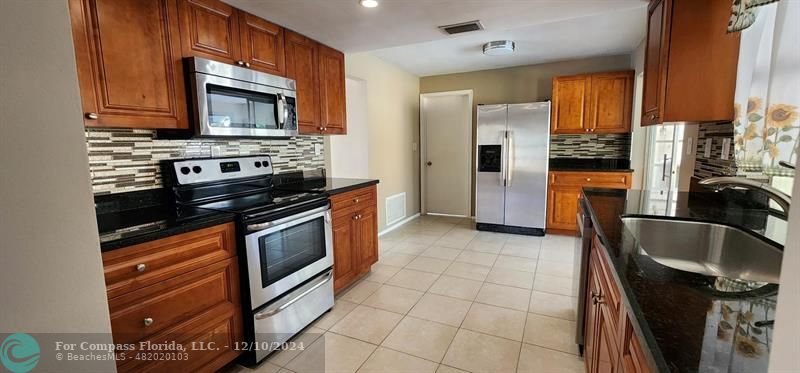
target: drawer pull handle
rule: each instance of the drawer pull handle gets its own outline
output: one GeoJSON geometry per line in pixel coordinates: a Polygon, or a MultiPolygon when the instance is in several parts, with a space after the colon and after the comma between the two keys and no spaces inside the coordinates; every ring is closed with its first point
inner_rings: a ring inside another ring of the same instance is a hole
{"type": "Polygon", "coordinates": [[[144,272],[146,268],[146,265],[143,263],[136,265],[136,270],[139,272],[144,272]]]}
{"type": "Polygon", "coordinates": [[[149,326],[153,324],[154,320],[152,318],[148,317],[146,319],[145,317],[143,321],[145,326],[149,326]]]}
{"type": "Polygon", "coordinates": [[[262,320],[270,317],[276,315],[304,297],[316,290],[325,284],[330,281],[333,276],[333,271],[329,271],[321,280],[318,280],[318,282],[302,292],[295,297],[284,303],[275,307],[253,315],[256,320],[262,320]]]}

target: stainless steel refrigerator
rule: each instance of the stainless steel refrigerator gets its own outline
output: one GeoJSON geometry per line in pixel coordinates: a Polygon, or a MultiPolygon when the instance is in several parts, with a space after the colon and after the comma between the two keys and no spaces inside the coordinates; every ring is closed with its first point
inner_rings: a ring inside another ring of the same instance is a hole
{"type": "Polygon", "coordinates": [[[478,105],[477,114],[477,129],[476,218],[478,230],[544,236],[546,216],[549,139],[550,101],[533,103],[486,105],[478,105]]]}

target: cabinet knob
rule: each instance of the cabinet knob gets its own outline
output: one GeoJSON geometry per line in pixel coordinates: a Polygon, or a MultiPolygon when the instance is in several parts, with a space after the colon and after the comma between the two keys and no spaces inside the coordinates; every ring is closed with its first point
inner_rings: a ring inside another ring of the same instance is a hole
{"type": "Polygon", "coordinates": [[[354,199],[353,200],[354,203],[358,203],[361,201],[357,198],[356,198],[354,199]]]}
{"type": "Polygon", "coordinates": [[[88,119],[96,120],[99,117],[97,113],[90,112],[85,114],[85,117],[88,119]]]}
{"type": "Polygon", "coordinates": [[[358,220],[360,219],[360,215],[354,215],[352,219],[354,220],[358,220]]]}
{"type": "Polygon", "coordinates": [[[245,62],[244,65],[249,68],[251,66],[249,62],[245,62]]]}
{"type": "Polygon", "coordinates": [[[141,263],[136,265],[136,270],[139,272],[144,272],[146,268],[146,265],[143,263],[141,263]]]}
{"type": "Polygon", "coordinates": [[[591,181],[591,178],[586,178],[586,181],[589,182],[591,181]]]}
{"type": "Polygon", "coordinates": [[[655,114],[651,114],[649,117],[650,120],[653,120],[657,117],[656,116],[655,114]]]}
{"type": "Polygon", "coordinates": [[[144,318],[143,322],[145,326],[149,326],[153,324],[154,321],[153,318],[147,317],[148,318],[144,318]]]}
{"type": "Polygon", "coordinates": [[[595,296],[597,297],[592,297],[592,304],[595,305],[601,304],[604,303],[604,302],[600,296],[595,296]]]}
{"type": "Polygon", "coordinates": [[[585,129],[585,132],[589,132],[589,129],[585,129]]]}

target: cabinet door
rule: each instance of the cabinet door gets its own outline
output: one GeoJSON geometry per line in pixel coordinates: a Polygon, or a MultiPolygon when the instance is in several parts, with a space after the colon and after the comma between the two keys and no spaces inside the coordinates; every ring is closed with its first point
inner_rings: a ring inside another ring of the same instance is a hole
{"type": "Polygon", "coordinates": [[[646,43],[644,74],[642,112],[641,125],[657,124],[660,120],[663,108],[666,83],[666,58],[668,54],[668,40],[669,22],[667,8],[669,0],[653,0],[648,9],[648,29],[646,43]]]}
{"type": "Polygon", "coordinates": [[[571,134],[584,133],[588,132],[588,128],[585,128],[586,112],[589,107],[587,99],[590,88],[590,80],[588,75],[578,75],[553,78],[552,89],[552,104],[551,133],[556,134],[571,134]]]}
{"type": "Polygon", "coordinates": [[[597,277],[598,273],[595,269],[595,263],[590,259],[587,277],[587,282],[585,298],[585,316],[584,320],[585,324],[584,347],[584,360],[587,372],[594,372],[594,364],[596,356],[596,340],[598,332],[598,323],[599,306],[593,302],[594,296],[600,294],[600,285],[597,277]]]}
{"type": "Polygon", "coordinates": [[[334,269],[334,290],[338,291],[351,283],[359,275],[358,258],[355,252],[357,246],[356,237],[357,226],[352,218],[348,216],[335,219],[332,230],[333,235],[334,269]]]}
{"type": "Polygon", "coordinates": [[[319,68],[321,119],[321,125],[324,129],[324,134],[346,134],[346,113],[344,59],[343,53],[323,45],[319,46],[319,68]]]}
{"type": "Polygon", "coordinates": [[[633,91],[633,71],[593,74],[591,76],[589,104],[590,108],[586,127],[593,133],[629,133],[631,129],[631,111],[633,91]]]}
{"type": "Polygon", "coordinates": [[[235,64],[241,58],[240,47],[238,16],[236,9],[218,0],[179,0],[180,6],[181,27],[180,29],[184,56],[197,56],[231,64],[235,64]]]}
{"type": "Polygon", "coordinates": [[[631,324],[630,315],[626,315],[625,324],[625,336],[622,347],[622,355],[620,363],[620,370],[624,373],[649,373],[650,371],[649,366],[641,346],[631,324]]]}
{"type": "Polygon", "coordinates": [[[247,67],[264,72],[281,76],[285,75],[284,37],[283,32],[283,28],[246,12],[239,11],[241,45],[242,59],[247,67]]]}
{"type": "Polygon", "coordinates": [[[572,187],[552,186],[551,184],[548,194],[548,218],[547,229],[577,230],[577,222],[578,202],[581,192],[581,187],[572,187]]]}
{"type": "Polygon", "coordinates": [[[69,3],[78,70],[79,85],[86,126],[149,128],[188,128],[183,71],[181,58],[176,4],[174,0],[70,0],[69,3]]]}
{"type": "Polygon", "coordinates": [[[606,312],[607,308],[601,303],[597,313],[598,319],[597,323],[596,350],[596,356],[595,369],[591,372],[598,373],[614,373],[618,371],[619,357],[617,343],[617,332],[611,319],[613,316],[606,312]]]}
{"type": "Polygon", "coordinates": [[[372,265],[378,261],[377,216],[376,208],[374,205],[358,212],[359,219],[357,220],[358,228],[358,242],[359,264],[362,273],[369,271],[372,265]]]}
{"type": "Polygon", "coordinates": [[[285,30],[286,77],[296,80],[297,90],[297,109],[299,129],[301,133],[319,133],[320,121],[318,62],[318,46],[316,42],[292,31],[285,30]]]}

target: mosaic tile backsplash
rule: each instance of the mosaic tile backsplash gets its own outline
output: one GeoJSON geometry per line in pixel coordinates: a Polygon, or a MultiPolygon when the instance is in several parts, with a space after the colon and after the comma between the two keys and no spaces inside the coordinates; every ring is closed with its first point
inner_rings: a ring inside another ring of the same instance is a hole
{"type": "Polygon", "coordinates": [[[88,129],[85,131],[93,193],[98,194],[107,194],[157,188],[162,187],[162,180],[159,164],[160,160],[220,156],[267,154],[272,156],[275,173],[299,170],[316,170],[324,167],[323,136],[301,136],[285,139],[190,139],[184,140],[158,139],[155,131],[135,129],[88,129]]]}
{"type": "Polygon", "coordinates": [[[630,134],[580,134],[578,135],[552,135],[550,141],[550,158],[588,158],[625,159],[630,158],[631,140],[630,134]]]}
{"type": "Polygon", "coordinates": [[[733,150],[733,126],[731,122],[726,122],[722,123],[702,123],[698,124],[698,138],[696,144],[696,156],[694,176],[702,179],[707,177],[736,175],[737,169],[733,150]],[[731,145],[729,148],[729,160],[723,160],[721,158],[723,151],[723,142],[726,138],[731,140],[731,145]],[[711,139],[712,145],[710,157],[706,158],[704,152],[706,140],[711,139]]]}

